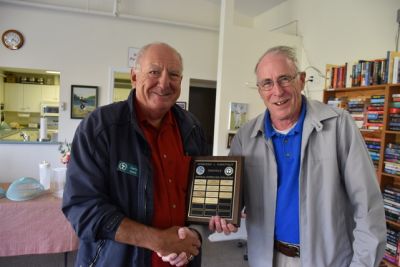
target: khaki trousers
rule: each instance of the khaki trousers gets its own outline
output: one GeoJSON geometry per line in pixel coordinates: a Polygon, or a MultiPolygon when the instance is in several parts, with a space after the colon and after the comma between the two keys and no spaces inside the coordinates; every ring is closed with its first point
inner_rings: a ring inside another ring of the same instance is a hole
{"type": "Polygon", "coordinates": [[[273,266],[276,267],[300,267],[300,257],[289,257],[275,250],[274,251],[273,266]]]}

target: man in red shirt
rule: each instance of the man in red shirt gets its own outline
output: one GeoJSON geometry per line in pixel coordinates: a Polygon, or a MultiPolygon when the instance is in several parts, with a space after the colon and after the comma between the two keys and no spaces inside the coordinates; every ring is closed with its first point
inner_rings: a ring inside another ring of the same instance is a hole
{"type": "Polygon", "coordinates": [[[204,133],[197,120],[193,115],[174,104],[180,95],[183,66],[181,56],[175,49],[164,43],[153,43],[144,47],[139,51],[136,64],[131,73],[133,88],[128,100],[101,107],[92,112],[78,127],[72,146],[63,203],[63,210],[80,238],[80,247],[78,252],[76,266],[103,266],[164,267],[173,265],[180,266],[201,266],[201,260],[198,256],[201,243],[201,238],[198,232],[185,226],[186,210],[186,197],[189,167],[191,156],[208,154],[204,133]]]}

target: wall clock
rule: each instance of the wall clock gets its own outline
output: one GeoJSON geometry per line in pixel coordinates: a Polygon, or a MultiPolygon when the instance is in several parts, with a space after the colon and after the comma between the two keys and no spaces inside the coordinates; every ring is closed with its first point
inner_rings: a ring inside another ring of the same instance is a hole
{"type": "Polygon", "coordinates": [[[8,49],[15,50],[21,48],[24,43],[24,38],[21,32],[18,31],[13,29],[12,29],[5,31],[2,35],[2,42],[8,49]]]}

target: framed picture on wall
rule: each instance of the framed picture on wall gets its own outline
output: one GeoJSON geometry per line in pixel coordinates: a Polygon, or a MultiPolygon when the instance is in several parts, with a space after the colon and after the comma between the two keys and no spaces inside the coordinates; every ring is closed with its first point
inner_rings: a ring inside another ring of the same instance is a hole
{"type": "Polygon", "coordinates": [[[236,103],[232,102],[230,103],[229,112],[229,124],[228,129],[231,130],[236,130],[238,129],[247,122],[248,103],[236,103]]]}
{"type": "Polygon", "coordinates": [[[186,105],[187,107],[186,102],[182,101],[178,101],[175,103],[183,109],[186,110],[186,105]]]}
{"type": "Polygon", "coordinates": [[[71,118],[76,119],[81,119],[94,110],[98,105],[98,86],[73,85],[71,85],[71,118]]]}

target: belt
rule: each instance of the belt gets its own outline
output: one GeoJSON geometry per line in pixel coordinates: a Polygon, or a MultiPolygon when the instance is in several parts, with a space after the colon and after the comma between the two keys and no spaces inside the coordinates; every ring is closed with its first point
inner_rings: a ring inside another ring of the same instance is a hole
{"type": "Polygon", "coordinates": [[[275,240],[274,244],[274,248],[279,252],[289,257],[300,257],[300,247],[297,245],[290,244],[275,240]]]}

